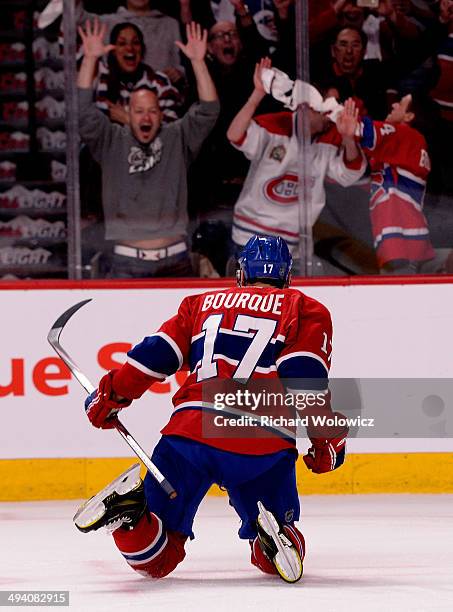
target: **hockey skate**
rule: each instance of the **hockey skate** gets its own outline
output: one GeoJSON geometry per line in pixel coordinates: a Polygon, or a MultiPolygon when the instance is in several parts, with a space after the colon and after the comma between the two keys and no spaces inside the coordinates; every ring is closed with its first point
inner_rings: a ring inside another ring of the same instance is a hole
{"type": "Polygon", "coordinates": [[[258,536],[262,550],[265,554],[273,563],[278,573],[283,580],[290,583],[296,582],[301,578],[303,571],[303,563],[298,551],[292,542],[285,534],[284,529],[277,521],[271,512],[267,511],[261,502],[258,501],[259,514],[257,521],[258,536]]]}
{"type": "Polygon", "coordinates": [[[98,493],[82,504],[77,511],[73,519],[76,526],[81,532],[89,532],[105,527],[109,533],[121,527],[128,529],[132,529],[144,513],[146,506],[143,481],[140,477],[140,464],[135,464],[127,470],[98,493]]]}

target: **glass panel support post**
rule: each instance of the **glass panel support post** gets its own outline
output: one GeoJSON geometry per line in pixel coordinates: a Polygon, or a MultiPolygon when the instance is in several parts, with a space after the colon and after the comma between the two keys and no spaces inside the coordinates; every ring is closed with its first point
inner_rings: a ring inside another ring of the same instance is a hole
{"type": "MultiPolygon", "coordinates": [[[[312,227],[313,223],[312,202],[312,177],[313,173],[312,162],[312,155],[311,134],[309,114],[306,107],[299,105],[296,114],[296,131],[299,145],[298,168],[299,233],[299,244],[297,256],[299,257],[299,274],[308,277],[313,276],[313,240],[312,227]]],[[[295,44],[297,78],[302,81],[302,93],[304,93],[303,88],[308,86],[310,78],[309,61],[310,46],[309,41],[309,0],[295,0],[295,15],[296,23],[295,31],[296,39],[295,44]]]]}
{"type": "Polygon", "coordinates": [[[66,179],[67,201],[68,261],[68,278],[77,280],[82,278],[81,229],[79,174],[79,153],[80,143],[78,125],[77,74],[76,55],[76,42],[77,38],[75,14],[75,0],[65,0],[63,4],[64,58],[65,102],[65,125],[67,143],[66,148],[66,157],[67,175],[66,179]]]}

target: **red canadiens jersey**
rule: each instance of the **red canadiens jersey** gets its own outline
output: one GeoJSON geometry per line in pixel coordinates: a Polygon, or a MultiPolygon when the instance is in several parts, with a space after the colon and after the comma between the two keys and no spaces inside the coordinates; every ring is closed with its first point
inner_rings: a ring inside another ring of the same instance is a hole
{"type": "MultiPolygon", "coordinates": [[[[332,326],[329,311],[317,301],[294,289],[280,289],[253,287],[238,287],[222,291],[215,291],[185,298],[182,302],[177,314],[162,325],[158,332],[144,339],[128,353],[127,361],[113,378],[113,388],[118,395],[131,399],[139,398],[153,382],[163,380],[180,369],[189,370],[189,376],[173,398],[174,411],[169,422],[162,430],[162,434],[183,436],[225,450],[245,454],[260,455],[295,447],[294,430],[269,428],[264,436],[256,434],[259,428],[250,426],[242,429],[239,436],[237,427],[222,427],[221,435],[213,434],[212,421],[219,412],[212,399],[218,396],[210,391],[234,391],[236,382],[261,385],[274,389],[282,388],[284,381],[288,381],[301,392],[315,388],[323,391],[327,389],[332,341],[332,326]],[[206,423],[211,424],[210,435],[206,435],[206,423]]],[[[230,402],[222,411],[222,415],[233,415],[237,418],[245,414],[239,405],[230,402]]]]}
{"type": "Polygon", "coordinates": [[[380,266],[394,260],[426,261],[434,257],[434,252],[430,241],[428,225],[423,212],[424,197],[427,177],[430,171],[430,161],[425,140],[421,133],[408,125],[395,123],[375,121],[366,116],[362,123],[362,146],[371,168],[370,218],[374,237],[374,244],[380,266]]]}

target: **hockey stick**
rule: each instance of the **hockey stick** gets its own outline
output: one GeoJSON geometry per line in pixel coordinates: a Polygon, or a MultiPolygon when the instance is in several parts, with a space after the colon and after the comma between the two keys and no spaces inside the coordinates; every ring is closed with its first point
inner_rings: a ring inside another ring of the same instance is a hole
{"type": "MultiPolygon", "coordinates": [[[[68,321],[81,307],[91,301],[91,298],[82,301],[74,305],[64,312],[55,322],[49,332],[47,338],[51,346],[69,368],[71,372],[88,394],[90,394],[96,389],[73,360],[62,347],[59,340],[61,332],[68,321]]],[[[146,453],[124,426],[116,417],[114,420],[114,426],[141,461],[171,499],[175,498],[177,494],[175,490],[146,453]]]]}

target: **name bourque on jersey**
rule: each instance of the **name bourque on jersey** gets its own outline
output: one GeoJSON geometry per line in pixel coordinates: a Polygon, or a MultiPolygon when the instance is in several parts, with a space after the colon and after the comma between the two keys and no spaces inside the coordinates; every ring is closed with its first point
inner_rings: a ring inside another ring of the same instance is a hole
{"type": "MultiPolygon", "coordinates": [[[[248,454],[264,454],[295,446],[295,436],[269,427],[264,436],[261,427],[241,428],[241,434],[235,427],[210,428],[210,436],[206,436],[206,422],[211,422],[218,411],[206,398],[206,387],[219,384],[218,389],[226,388],[238,380],[282,385],[285,380],[298,381],[301,393],[307,384],[313,391],[313,381],[319,382],[318,388],[324,391],[327,387],[332,338],[331,315],[323,305],[297,290],[250,287],[211,292],[184,298],[176,315],[164,323],[159,330],[132,348],[125,364],[116,375],[114,389],[120,395],[133,399],[141,396],[153,382],[163,380],[181,368],[189,370],[189,376],[173,398],[174,410],[169,422],[162,430],[163,434],[187,437],[225,450],[248,454]],[[213,436],[212,431],[219,432],[219,437],[213,436]]],[[[233,413],[237,417],[239,413],[233,406],[233,413]]]]}

